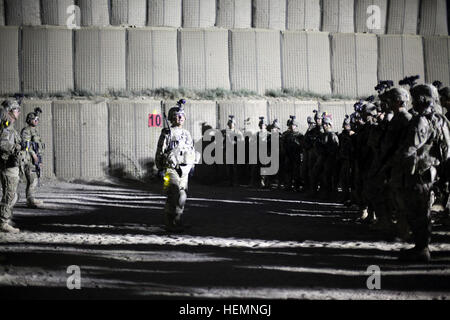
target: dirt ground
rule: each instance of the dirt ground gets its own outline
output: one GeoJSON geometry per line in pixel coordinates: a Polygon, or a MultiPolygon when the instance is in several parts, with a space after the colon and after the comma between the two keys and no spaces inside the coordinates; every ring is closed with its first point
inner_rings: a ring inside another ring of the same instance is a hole
{"type": "Polygon", "coordinates": [[[25,206],[24,191],[21,184],[21,197],[14,211],[14,221],[22,232],[18,234],[0,234],[0,298],[19,299],[210,299],[450,299],[450,227],[437,223],[433,225],[432,262],[428,264],[406,264],[397,260],[397,250],[410,247],[407,243],[386,239],[367,225],[356,223],[357,212],[338,203],[307,200],[303,194],[278,190],[260,190],[244,187],[203,186],[191,182],[184,220],[191,226],[182,234],[168,234],[162,227],[165,198],[159,185],[106,181],[94,183],[70,183],[50,180],[44,182],[38,196],[46,202],[42,209],[29,209],[25,206]],[[68,270],[69,266],[79,266],[81,289],[69,290],[67,285],[74,279],[68,270]],[[369,266],[379,267],[379,289],[369,290],[367,284],[372,273],[368,273],[369,266]]]}

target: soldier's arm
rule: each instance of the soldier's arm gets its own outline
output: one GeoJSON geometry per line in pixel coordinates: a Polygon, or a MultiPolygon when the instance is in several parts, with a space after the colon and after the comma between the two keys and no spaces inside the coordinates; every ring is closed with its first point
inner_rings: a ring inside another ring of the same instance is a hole
{"type": "Polygon", "coordinates": [[[168,147],[168,130],[166,129],[162,129],[162,131],[158,141],[157,149],[155,157],[155,163],[158,169],[160,170],[164,168],[164,159],[166,151],[168,147]]]}

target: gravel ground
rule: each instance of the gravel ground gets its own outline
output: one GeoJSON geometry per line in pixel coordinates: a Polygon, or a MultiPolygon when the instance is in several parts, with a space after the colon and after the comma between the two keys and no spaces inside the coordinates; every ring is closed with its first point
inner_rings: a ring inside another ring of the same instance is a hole
{"type": "Polygon", "coordinates": [[[38,196],[46,203],[39,209],[26,209],[23,193],[14,211],[14,220],[21,234],[0,234],[0,298],[63,299],[242,299],[448,299],[450,295],[450,228],[436,222],[433,227],[432,262],[428,264],[405,264],[396,259],[398,250],[412,245],[390,239],[366,225],[356,223],[357,212],[338,203],[306,199],[301,193],[261,190],[244,187],[203,186],[191,184],[184,220],[192,226],[181,234],[169,234],[162,229],[164,197],[159,186],[109,181],[93,183],[72,183],[50,180],[43,183],[38,196]],[[371,290],[366,286],[372,274],[367,271],[369,266],[377,266],[380,271],[380,290],[371,290]],[[81,290],[67,288],[73,282],[73,272],[68,272],[68,266],[79,266],[81,290]]]}

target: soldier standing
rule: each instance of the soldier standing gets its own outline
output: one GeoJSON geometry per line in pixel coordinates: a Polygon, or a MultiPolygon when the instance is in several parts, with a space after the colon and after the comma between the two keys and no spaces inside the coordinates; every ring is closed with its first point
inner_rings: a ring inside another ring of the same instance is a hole
{"type": "Polygon", "coordinates": [[[350,117],[346,115],[342,126],[343,128],[342,132],[338,136],[339,142],[339,146],[338,157],[340,164],[339,181],[343,191],[343,201],[346,202],[351,200],[352,174],[352,164],[351,162],[353,158],[353,146],[352,137],[355,133],[351,129],[350,117]]]}
{"type": "Polygon", "coordinates": [[[267,123],[264,118],[265,117],[260,117],[260,120],[258,124],[259,130],[256,134],[256,140],[255,142],[257,147],[256,150],[258,156],[256,165],[251,165],[252,170],[252,185],[256,187],[260,187],[264,188],[268,186],[268,176],[261,175],[261,169],[263,166],[260,161],[259,156],[260,149],[261,147],[261,143],[268,145],[269,134],[267,130],[267,123]]]}
{"type": "Polygon", "coordinates": [[[12,217],[12,210],[18,198],[17,189],[19,182],[19,154],[21,150],[21,140],[20,136],[14,127],[14,123],[18,118],[20,114],[20,106],[18,102],[14,100],[6,100],[2,102],[3,111],[1,126],[0,149],[0,177],[2,185],[2,201],[0,205],[0,232],[18,233],[20,230],[11,226],[9,221],[12,217]]]}
{"type": "MultiPolygon", "coordinates": [[[[280,190],[282,182],[283,181],[284,173],[284,162],[279,160],[284,159],[285,152],[284,151],[283,143],[280,143],[278,153],[278,158],[279,156],[278,162],[280,165],[278,172],[276,175],[268,177],[268,185],[272,184],[270,183],[275,182],[280,190]]],[[[269,132],[268,139],[268,150],[271,150],[272,137],[276,135],[278,135],[279,142],[281,139],[281,132],[280,134],[281,128],[278,119],[275,119],[271,124],[267,126],[267,131],[269,132]]]]}
{"type": "Polygon", "coordinates": [[[323,128],[322,123],[323,115],[316,110],[314,110],[314,123],[309,118],[308,124],[309,126],[307,132],[305,133],[303,147],[303,157],[302,176],[304,180],[305,189],[309,191],[309,195],[314,196],[315,192],[313,185],[313,181],[315,178],[313,175],[313,170],[317,160],[318,160],[318,155],[317,150],[315,147],[315,143],[323,133],[323,128]]]}
{"type": "Polygon", "coordinates": [[[404,172],[404,182],[402,192],[402,202],[405,206],[407,219],[411,229],[415,246],[411,249],[401,251],[399,258],[408,261],[430,261],[429,245],[431,236],[431,220],[430,215],[433,196],[432,187],[436,180],[437,165],[447,161],[450,143],[448,135],[448,127],[443,131],[444,125],[439,117],[435,115],[434,107],[439,101],[437,89],[429,84],[415,86],[411,90],[411,95],[413,99],[413,107],[416,113],[410,122],[405,141],[399,151],[398,156],[404,172]]]}
{"type": "Polygon", "coordinates": [[[157,169],[165,171],[164,178],[164,187],[167,194],[167,198],[165,208],[165,223],[168,231],[179,232],[185,230],[181,220],[187,196],[189,173],[197,161],[197,157],[194,148],[193,141],[191,135],[187,130],[183,129],[183,125],[185,121],[185,113],[183,108],[184,100],[179,100],[177,105],[169,110],[168,117],[170,125],[162,130],[158,143],[155,159],[157,169]]]}
{"type": "Polygon", "coordinates": [[[229,115],[229,119],[227,123],[227,128],[221,131],[224,138],[224,161],[226,169],[227,178],[230,186],[237,186],[239,183],[239,167],[237,163],[238,143],[243,143],[244,139],[243,135],[240,130],[236,129],[236,123],[234,115],[229,115]],[[233,158],[229,157],[233,153],[233,158]]]}
{"type": "Polygon", "coordinates": [[[39,116],[42,111],[40,108],[36,108],[35,110],[27,115],[26,120],[27,126],[21,130],[22,145],[26,149],[22,151],[23,167],[23,171],[27,182],[26,189],[27,206],[31,208],[36,208],[44,203],[42,201],[35,198],[35,192],[40,176],[40,172],[42,164],[42,152],[45,148],[41,138],[37,129],[39,122],[39,116]]]}
{"type": "Polygon", "coordinates": [[[294,187],[294,190],[299,190],[301,184],[300,179],[301,149],[301,143],[302,135],[298,131],[298,124],[295,119],[297,118],[291,115],[289,120],[287,122],[288,129],[283,133],[281,137],[285,152],[286,157],[284,157],[285,179],[285,190],[290,190],[294,187]]]}

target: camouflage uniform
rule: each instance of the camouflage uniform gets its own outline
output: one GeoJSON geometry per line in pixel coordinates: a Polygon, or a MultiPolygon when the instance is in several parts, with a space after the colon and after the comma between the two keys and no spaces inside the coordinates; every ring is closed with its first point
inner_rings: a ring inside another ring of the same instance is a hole
{"type": "Polygon", "coordinates": [[[322,122],[323,116],[319,115],[318,111],[314,110],[315,115],[314,117],[315,123],[310,123],[309,127],[304,137],[303,150],[304,148],[303,157],[302,176],[304,180],[305,187],[309,192],[314,192],[317,190],[313,190],[312,184],[315,177],[313,177],[313,170],[319,155],[315,146],[317,140],[320,138],[324,131],[323,132],[322,122]]]}
{"type": "Polygon", "coordinates": [[[20,136],[14,127],[14,123],[11,118],[10,113],[14,108],[20,110],[20,108],[17,102],[7,100],[2,104],[6,111],[6,119],[2,119],[2,124],[0,140],[0,177],[2,185],[2,201],[0,205],[0,223],[1,231],[10,232],[18,232],[19,230],[11,227],[9,223],[12,216],[12,210],[18,198],[17,188],[19,183],[19,154],[21,150],[21,140],[20,136]]]}
{"type": "Polygon", "coordinates": [[[298,124],[295,121],[295,117],[291,115],[291,119],[287,123],[289,129],[284,132],[281,137],[282,142],[284,151],[286,156],[281,160],[284,162],[285,174],[284,180],[285,182],[285,189],[289,189],[293,188],[298,190],[301,184],[300,177],[301,154],[302,152],[301,141],[303,137],[302,134],[297,131],[298,124]]]}
{"type": "Polygon", "coordinates": [[[231,186],[237,186],[240,181],[240,171],[239,173],[240,166],[237,162],[238,158],[237,156],[238,150],[238,143],[243,143],[244,137],[241,131],[233,127],[234,128],[229,127],[221,131],[224,138],[224,161],[226,169],[226,173],[228,181],[231,186]],[[234,158],[232,159],[233,163],[227,163],[226,155],[227,153],[227,148],[233,148],[234,158]]]}
{"type": "MultiPolygon", "coordinates": [[[[178,126],[173,125],[169,128],[163,128],[158,143],[155,159],[156,165],[159,170],[164,170],[164,188],[167,194],[167,198],[165,208],[165,222],[169,231],[181,231],[182,228],[181,217],[183,213],[187,195],[189,174],[196,161],[196,157],[192,138],[190,132],[178,126]]],[[[184,117],[184,110],[180,107],[174,107],[169,112],[169,120],[172,121],[175,114],[182,114],[184,117]]]]}
{"type": "Polygon", "coordinates": [[[407,219],[412,231],[415,247],[402,253],[399,257],[408,260],[428,261],[430,257],[428,246],[431,238],[431,221],[430,214],[433,196],[432,187],[436,180],[436,175],[438,164],[447,162],[449,157],[450,137],[447,124],[442,122],[442,118],[435,114],[433,105],[439,102],[436,88],[430,85],[417,85],[411,89],[414,109],[417,113],[410,122],[405,141],[399,150],[398,155],[399,170],[403,173],[402,203],[405,207],[407,219]]]}
{"type": "Polygon", "coordinates": [[[336,191],[335,170],[337,155],[339,147],[339,139],[335,132],[332,131],[332,123],[330,117],[324,117],[323,120],[324,128],[324,132],[316,142],[315,147],[317,151],[318,157],[315,163],[311,177],[312,188],[314,193],[317,189],[319,184],[321,193],[325,192],[324,195],[329,195],[330,192],[336,191]]]}
{"type": "Polygon", "coordinates": [[[355,133],[351,130],[350,123],[350,119],[347,115],[343,124],[343,128],[342,132],[338,135],[339,143],[338,158],[340,163],[339,182],[342,188],[344,195],[344,200],[350,200],[350,197],[352,185],[352,161],[354,152],[353,148],[352,135],[355,133]]]}
{"type": "Polygon", "coordinates": [[[39,134],[37,128],[31,125],[29,125],[23,129],[21,133],[22,142],[25,147],[26,144],[26,149],[22,151],[23,171],[27,182],[26,189],[26,196],[28,205],[34,207],[41,203],[35,199],[35,191],[38,184],[38,180],[39,178],[36,171],[35,160],[33,159],[37,158],[38,159],[42,157],[42,151],[45,147],[39,134]],[[36,151],[33,146],[33,144],[36,148],[36,151]]]}

